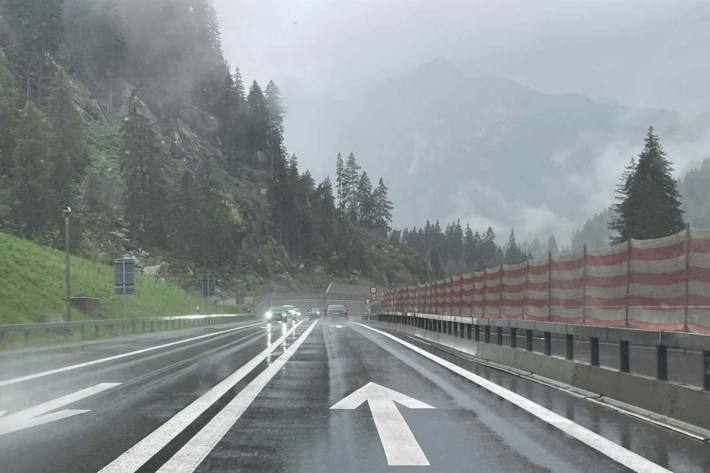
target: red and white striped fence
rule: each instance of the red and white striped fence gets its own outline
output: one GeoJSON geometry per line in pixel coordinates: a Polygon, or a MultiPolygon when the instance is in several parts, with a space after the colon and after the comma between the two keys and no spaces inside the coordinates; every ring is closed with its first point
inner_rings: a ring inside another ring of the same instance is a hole
{"type": "Polygon", "coordinates": [[[460,316],[539,320],[659,330],[685,330],[710,334],[710,230],[689,229],[668,237],[650,240],[635,240],[603,249],[586,249],[582,252],[512,265],[504,265],[444,280],[387,291],[383,300],[386,310],[394,312],[418,312],[460,316]]]}

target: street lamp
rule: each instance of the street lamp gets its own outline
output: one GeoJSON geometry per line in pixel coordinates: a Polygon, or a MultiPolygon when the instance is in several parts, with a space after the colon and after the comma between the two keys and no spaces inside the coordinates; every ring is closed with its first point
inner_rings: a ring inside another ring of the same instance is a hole
{"type": "Polygon", "coordinates": [[[70,218],[72,211],[71,206],[64,207],[63,213],[65,222],[65,277],[66,299],[66,310],[67,320],[71,321],[71,300],[70,277],[70,249],[69,245],[70,235],[69,227],[70,223],[70,218]]]}

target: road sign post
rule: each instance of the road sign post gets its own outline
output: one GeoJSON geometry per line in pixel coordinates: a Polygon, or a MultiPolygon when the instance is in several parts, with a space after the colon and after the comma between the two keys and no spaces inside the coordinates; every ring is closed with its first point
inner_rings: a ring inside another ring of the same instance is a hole
{"type": "Polygon", "coordinates": [[[235,296],[236,304],[240,305],[244,304],[245,297],[244,292],[244,281],[240,279],[236,280],[235,296]]]}
{"type": "Polygon", "coordinates": [[[207,298],[211,297],[215,295],[216,277],[216,273],[214,272],[208,271],[203,273],[201,280],[201,289],[203,297],[207,298]]]}
{"type": "Polygon", "coordinates": [[[135,293],[135,260],[128,258],[114,261],[115,275],[115,293],[122,295],[123,314],[126,315],[126,295],[135,293]]]}

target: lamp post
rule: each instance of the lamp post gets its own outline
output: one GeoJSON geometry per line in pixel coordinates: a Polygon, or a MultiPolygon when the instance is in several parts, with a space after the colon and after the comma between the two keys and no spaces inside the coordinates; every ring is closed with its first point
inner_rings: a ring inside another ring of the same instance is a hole
{"type": "Polygon", "coordinates": [[[72,212],[71,207],[67,206],[63,211],[65,223],[65,277],[66,299],[66,312],[67,320],[71,322],[71,298],[70,275],[70,236],[70,216],[72,212]]]}

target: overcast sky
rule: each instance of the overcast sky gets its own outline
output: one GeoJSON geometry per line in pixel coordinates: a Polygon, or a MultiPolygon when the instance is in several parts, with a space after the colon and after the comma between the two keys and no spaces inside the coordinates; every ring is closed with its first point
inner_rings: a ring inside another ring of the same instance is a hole
{"type": "Polygon", "coordinates": [[[312,94],[336,96],[359,90],[365,85],[416,67],[439,57],[444,57],[469,73],[504,76],[549,93],[578,92],[602,99],[694,112],[710,110],[710,94],[706,93],[710,71],[707,46],[710,42],[710,2],[679,0],[353,0],[215,0],[222,28],[225,53],[231,64],[240,66],[247,78],[262,81],[273,79],[292,89],[298,85],[312,94]]]}
{"type": "MultiPolygon", "coordinates": [[[[505,77],[550,94],[581,93],[594,99],[644,107],[655,107],[679,111],[686,119],[710,111],[710,1],[670,0],[265,0],[214,0],[222,27],[224,53],[232,66],[239,66],[247,80],[277,81],[286,97],[309,96],[322,99],[355,97],[378,82],[414,69],[437,58],[444,58],[471,76],[484,75],[505,77]]],[[[559,229],[558,238],[564,242],[574,228],[612,202],[614,184],[625,163],[639,149],[611,149],[591,164],[595,180],[585,171],[583,180],[591,186],[584,212],[574,221],[566,220],[546,206],[542,216],[539,208],[524,208],[504,221],[491,222],[504,231],[528,217],[536,222],[544,220],[559,229]]],[[[708,142],[666,143],[679,178],[698,157],[707,156],[708,142]]],[[[332,168],[332,156],[317,158],[292,147],[319,179],[332,168]]],[[[519,207],[525,203],[510,203],[501,194],[495,215],[504,215],[506,207],[519,207]]],[[[485,223],[485,215],[468,215],[462,211],[457,217],[485,223]]],[[[471,210],[470,200],[461,199],[462,208],[471,210]]],[[[531,230],[524,237],[540,236],[531,230]]],[[[395,214],[396,223],[403,216],[395,214]]]]}

